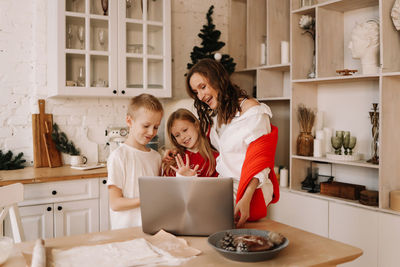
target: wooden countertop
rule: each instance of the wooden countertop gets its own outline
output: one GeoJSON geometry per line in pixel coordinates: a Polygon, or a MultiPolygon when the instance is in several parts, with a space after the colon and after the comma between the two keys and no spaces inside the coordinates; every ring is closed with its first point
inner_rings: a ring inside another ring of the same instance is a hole
{"type": "MultiPolygon", "coordinates": [[[[200,255],[184,263],[182,266],[192,267],[197,266],[304,266],[333,266],[354,260],[363,254],[362,250],[358,248],[314,234],[283,224],[270,220],[265,219],[258,222],[245,224],[246,228],[264,229],[279,232],[289,239],[289,245],[274,258],[267,261],[248,263],[232,261],[225,258],[208,245],[206,237],[196,237],[186,236],[182,238],[187,240],[189,245],[202,251],[200,255]]],[[[136,238],[150,236],[143,233],[141,227],[131,228],[73,236],[56,238],[45,240],[45,245],[48,253],[54,248],[67,248],[85,245],[92,245],[119,241],[130,240],[136,238]]],[[[14,246],[13,254],[3,266],[25,266],[26,262],[21,252],[25,254],[29,263],[34,244],[34,241],[18,243],[14,246]]]]}
{"type": "Polygon", "coordinates": [[[54,168],[45,167],[43,168],[25,167],[24,169],[12,170],[0,170],[0,186],[2,186],[14,183],[21,183],[25,184],[50,182],[67,180],[82,179],[92,178],[107,177],[107,167],[89,170],[79,170],[73,169],[68,165],[63,165],[65,166],[54,168]]]}

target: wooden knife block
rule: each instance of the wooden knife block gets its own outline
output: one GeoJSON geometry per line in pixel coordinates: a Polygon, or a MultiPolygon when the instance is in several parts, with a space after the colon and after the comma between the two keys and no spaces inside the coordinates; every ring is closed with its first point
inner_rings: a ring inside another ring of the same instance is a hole
{"type": "Polygon", "coordinates": [[[360,199],[360,193],[361,191],[366,189],[364,185],[351,184],[347,183],[338,182],[332,181],[334,182],[324,182],[320,183],[320,194],[332,196],[342,198],[353,200],[357,200],[360,199]]]}

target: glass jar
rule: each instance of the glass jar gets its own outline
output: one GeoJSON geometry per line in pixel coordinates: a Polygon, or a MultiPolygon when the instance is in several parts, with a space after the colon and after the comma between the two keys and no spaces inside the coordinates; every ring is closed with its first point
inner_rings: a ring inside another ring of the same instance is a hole
{"type": "Polygon", "coordinates": [[[77,82],[77,86],[84,87],[85,85],[85,69],[82,65],[80,68],[79,66],[79,72],[77,82]]]}
{"type": "Polygon", "coordinates": [[[300,133],[297,139],[297,155],[304,156],[313,156],[313,140],[314,138],[311,132],[300,132],[300,133]]]}

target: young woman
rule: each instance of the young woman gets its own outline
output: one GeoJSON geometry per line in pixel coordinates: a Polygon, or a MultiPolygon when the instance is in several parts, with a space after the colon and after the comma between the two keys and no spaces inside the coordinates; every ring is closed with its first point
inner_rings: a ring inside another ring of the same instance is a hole
{"type": "Polygon", "coordinates": [[[268,106],[248,97],[246,93],[231,82],[228,73],[221,64],[212,59],[203,59],[193,66],[188,73],[186,81],[187,91],[190,97],[194,98],[194,104],[199,116],[201,129],[209,134],[211,144],[220,152],[217,162],[216,169],[220,176],[234,178],[234,193],[236,198],[235,217],[238,227],[242,226],[247,220],[257,220],[266,216],[267,206],[271,203],[275,203],[279,198],[279,188],[273,168],[277,139],[277,128],[270,124],[271,111],[268,106]]]}
{"type": "Polygon", "coordinates": [[[199,120],[188,109],[179,109],[171,114],[167,122],[167,132],[170,140],[178,152],[175,161],[166,162],[163,167],[165,176],[175,176],[176,172],[181,175],[188,176],[192,176],[196,175],[200,177],[217,177],[218,175],[215,169],[216,165],[216,160],[214,159],[218,156],[218,152],[211,148],[211,145],[201,129],[199,120]],[[181,158],[185,154],[185,161],[181,158]]]}

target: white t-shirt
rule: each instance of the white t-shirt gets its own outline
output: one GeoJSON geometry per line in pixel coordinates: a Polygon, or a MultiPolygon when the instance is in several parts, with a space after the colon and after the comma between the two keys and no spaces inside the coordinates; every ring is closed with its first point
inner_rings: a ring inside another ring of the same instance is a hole
{"type": "MultiPolygon", "coordinates": [[[[216,160],[216,169],[220,177],[233,177],[234,187],[234,196],[236,197],[238,187],[242,168],[244,162],[247,149],[250,143],[262,136],[271,132],[270,121],[270,117],[272,117],[272,113],[269,107],[263,103],[259,103],[261,104],[250,108],[244,113],[242,115],[238,112],[229,124],[223,124],[218,128],[217,116],[214,117],[214,121],[210,133],[210,140],[213,146],[219,151],[219,155],[216,160]]],[[[260,180],[259,188],[265,183],[271,183],[268,176],[270,170],[267,168],[254,176],[260,180]]]]}
{"type": "MultiPolygon", "coordinates": [[[[114,185],[122,190],[123,197],[128,198],[139,198],[138,176],[156,176],[160,175],[161,165],[161,156],[159,153],[152,149],[148,152],[142,151],[122,143],[121,145],[110,154],[107,163],[108,176],[107,185],[114,185]]],[[[110,215],[111,229],[118,229],[136,226],[141,226],[141,219],[140,208],[122,211],[113,211],[110,207],[110,215]]]]}

